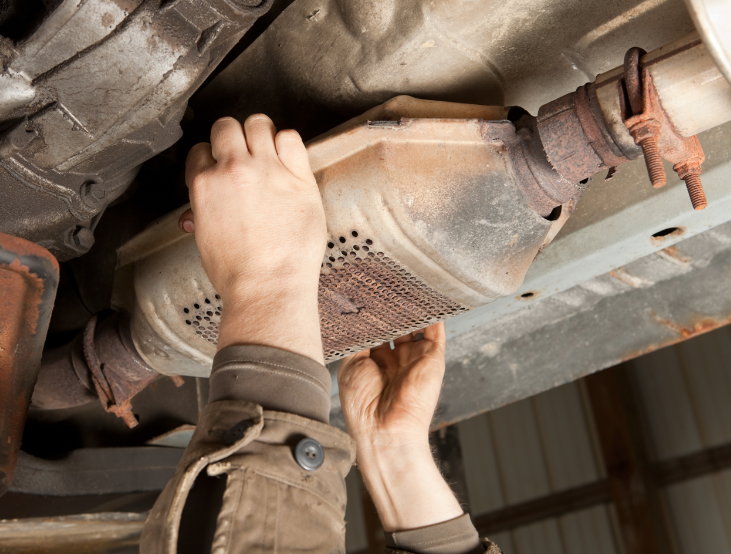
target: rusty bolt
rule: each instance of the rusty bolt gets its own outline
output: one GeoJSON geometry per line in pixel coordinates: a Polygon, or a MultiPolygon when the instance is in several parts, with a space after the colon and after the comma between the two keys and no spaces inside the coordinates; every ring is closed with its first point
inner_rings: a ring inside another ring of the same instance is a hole
{"type": "Polygon", "coordinates": [[[674,165],[674,169],[680,178],[684,180],[694,209],[701,210],[707,207],[707,202],[700,178],[701,170],[701,161],[697,158],[693,158],[674,165]]]}
{"type": "Polygon", "coordinates": [[[660,153],[659,140],[662,127],[660,123],[653,119],[649,119],[640,122],[632,126],[630,132],[636,142],[642,149],[649,177],[654,188],[662,188],[667,182],[667,180],[660,153]]]}
{"type": "Polygon", "coordinates": [[[130,411],[124,411],[120,414],[118,414],[118,417],[121,417],[130,430],[138,425],[138,421],[135,415],[130,411]]]}

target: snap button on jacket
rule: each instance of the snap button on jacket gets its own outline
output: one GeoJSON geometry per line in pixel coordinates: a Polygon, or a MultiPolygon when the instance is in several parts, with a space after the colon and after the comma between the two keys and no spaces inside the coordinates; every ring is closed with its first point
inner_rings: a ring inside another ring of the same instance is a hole
{"type": "Polygon", "coordinates": [[[172,479],[161,494],[151,512],[142,535],[140,554],[176,554],[181,515],[190,490],[197,476],[205,469],[209,475],[225,475],[226,483],[222,506],[219,512],[211,552],[215,554],[235,554],[251,552],[324,554],[345,552],[344,536],[346,495],[344,479],[353,463],[355,450],[353,441],[347,434],[326,424],[289,413],[266,411],[251,402],[222,400],[210,404],[202,414],[191,442],[172,479]],[[315,470],[304,470],[297,462],[295,451],[297,445],[306,437],[318,441],[324,452],[324,462],[315,470]],[[229,446],[230,430],[246,419],[252,422],[229,446]]]}

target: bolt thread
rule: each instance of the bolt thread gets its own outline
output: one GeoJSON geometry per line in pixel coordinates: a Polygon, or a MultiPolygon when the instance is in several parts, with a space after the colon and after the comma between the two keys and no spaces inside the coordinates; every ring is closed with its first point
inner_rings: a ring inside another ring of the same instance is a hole
{"type": "Polygon", "coordinates": [[[662,162],[657,137],[650,137],[642,141],[641,146],[650,180],[653,187],[658,188],[662,187],[666,184],[667,180],[662,162]]]}
{"type": "Polygon", "coordinates": [[[701,210],[707,207],[707,202],[699,174],[691,173],[684,177],[684,179],[694,210],[701,210]]]}

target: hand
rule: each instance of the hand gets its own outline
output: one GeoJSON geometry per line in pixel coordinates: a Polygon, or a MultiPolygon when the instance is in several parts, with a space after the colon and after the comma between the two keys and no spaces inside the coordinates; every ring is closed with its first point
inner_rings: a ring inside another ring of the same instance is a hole
{"type": "Polygon", "coordinates": [[[307,152],[299,135],[293,130],[277,131],[267,115],[251,115],[242,126],[234,118],[223,118],[215,122],[211,131],[211,143],[199,143],[191,149],[186,162],[186,183],[189,188],[191,208],[180,217],[180,227],[187,232],[194,232],[204,269],[222,300],[224,309],[219,330],[218,348],[241,343],[274,346],[305,355],[321,363],[323,359],[317,300],[319,272],[326,245],[326,222],[320,194],[309,164],[307,152]]]}
{"type": "Polygon", "coordinates": [[[434,463],[428,439],[429,428],[438,400],[445,368],[445,333],[443,322],[425,328],[423,340],[414,341],[415,333],[396,339],[393,351],[388,344],[344,358],[338,376],[341,403],[348,431],[356,442],[359,467],[386,531],[412,529],[446,521],[462,515],[463,511],[434,463]]]}

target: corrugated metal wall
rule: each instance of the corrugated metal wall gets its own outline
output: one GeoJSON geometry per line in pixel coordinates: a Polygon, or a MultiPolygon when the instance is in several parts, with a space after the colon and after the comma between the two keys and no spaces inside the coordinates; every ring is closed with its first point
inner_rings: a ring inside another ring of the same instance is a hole
{"type": "MultiPolygon", "coordinates": [[[[512,505],[596,481],[606,477],[584,383],[577,381],[458,424],[470,513],[475,517],[512,505]]],[[[731,330],[724,328],[633,360],[630,374],[635,388],[647,439],[647,449],[653,461],[666,460],[714,446],[731,443],[731,330]]],[[[669,526],[679,554],[713,553],[731,554],[731,474],[730,470],[668,486],[663,493],[669,526]]],[[[623,554],[623,544],[613,505],[604,504],[493,535],[506,554],[623,554]]],[[[360,478],[354,471],[348,480],[347,546],[350,553],[364,550],[368,547],[363,514],[360,478]]]]}
{"type": "MultiPolygon", "coordinates": [[[[639,388],[650,436],[648,445],[653,459],[662,460],[731,442],[731,331],[726,327],[643,357],[632,362],[636,369],[634,376],[639,388]]],[[[682,554],[698,553],[731,554],[731,470],[668,486],[665,493],[672,529],[682,554]]]]}

